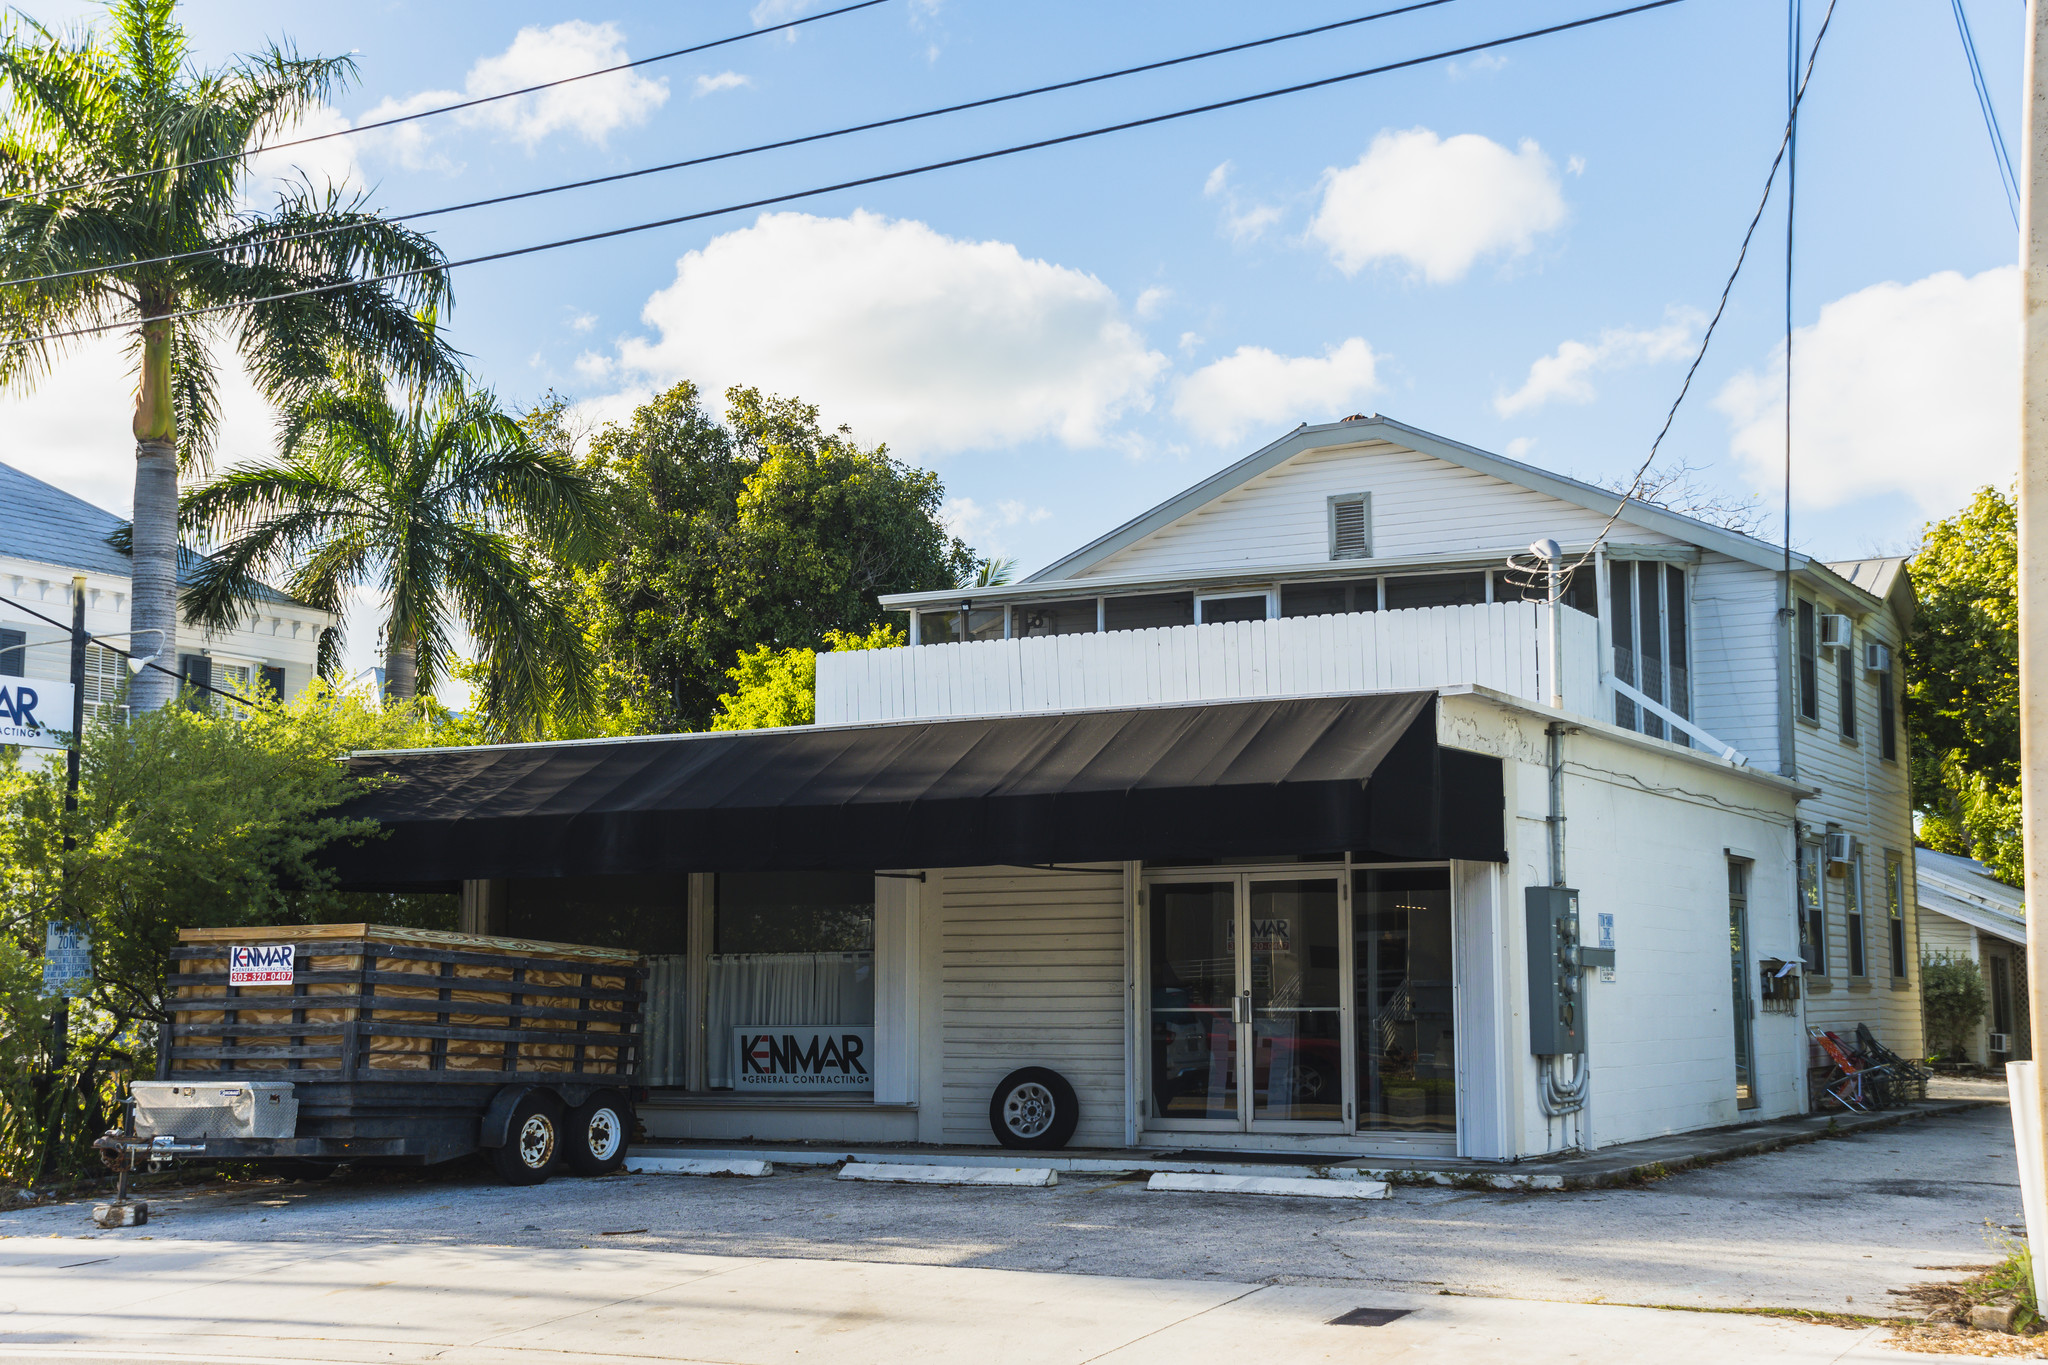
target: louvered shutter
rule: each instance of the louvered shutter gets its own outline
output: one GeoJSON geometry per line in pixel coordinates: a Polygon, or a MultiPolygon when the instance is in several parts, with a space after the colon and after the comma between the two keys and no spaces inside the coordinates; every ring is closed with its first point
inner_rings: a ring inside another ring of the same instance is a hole
{"type": "Polygon", "coordinates": [[[1330,499],[1331,559],[1356,559],[1370,557],[1369,495],[1359,494],[1330,499]]]}

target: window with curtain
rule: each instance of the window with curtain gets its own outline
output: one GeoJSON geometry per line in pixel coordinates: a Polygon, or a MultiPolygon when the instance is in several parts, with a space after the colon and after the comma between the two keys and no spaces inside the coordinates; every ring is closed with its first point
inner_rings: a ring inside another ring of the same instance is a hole
{"type": "Polygon", "coordinates": [[[1821,848],[1818,844],[1802,842],[1798,849],[1797,883],[1799,902],[1799,920],[1803,969],[1808,975],[1827,976],[1827,953],[1825,915],[1821,884],[1820,865],[1821,848]]]}
{"type": "Polygon", "coordinates": [[[1887,903],[1889,927],[1890,968],[1892,977],[1904,980],[1908,974],[1905,915],[1906,880],[1903,860],[1895,854],[1887,858],[1887,903]]]}
{"type": "Polygon", "coordinates": [[[714,880],[714,950],[706,962],[707,1083],[711,1089],[732,1089],[736,1067],[735,1030],[767,1026],[871,1026],[874,1022],[874,873],[860,872],[777,872],[721,874],[714,880]]]}

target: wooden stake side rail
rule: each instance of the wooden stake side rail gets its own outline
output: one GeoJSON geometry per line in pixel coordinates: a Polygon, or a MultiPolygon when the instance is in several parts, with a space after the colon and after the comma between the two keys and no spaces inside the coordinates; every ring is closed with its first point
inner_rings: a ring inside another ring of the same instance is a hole
{"type": "Polygon", "coordinates": [[[475,940],[479,949],[414,942],[371,926],[352,926],[358,937],[330,938],[288,929],[210,931],[173,949],[160,1079],[283,1079],[324,1086],[373,1080],[404,1085],[496,1086],[512,1081],[637,1083],[641,1068],[642,985],[649,971],[632,955],[566,946],[560,956],[531,951],[539,946],[511,940],[475,940]],[[293,948],[291,985],[232,987],[224,960],[235,943],[293,948]],[[398,963],[426,970],[390,970],[398,963]]]}

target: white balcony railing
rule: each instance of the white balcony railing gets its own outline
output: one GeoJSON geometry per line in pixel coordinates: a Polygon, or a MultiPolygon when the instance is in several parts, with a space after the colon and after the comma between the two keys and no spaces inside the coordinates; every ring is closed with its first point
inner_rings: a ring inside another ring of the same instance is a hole
{"type": "MultiPolygon", "coordinates": [[[[817,660],[817,719],[822,724],[1090,709],[1337,693],[1421,690],[1470,682],[1547,705],[1551,697],[1547,608],[1518,602],[930,645],[884,650],[822,653],[817,660]]],[[[1590,716],[1612,714],[1611,700],[1603,702],[1594,618],[1567,607],[1562,620],[1566,710],[1590,716]]]]}

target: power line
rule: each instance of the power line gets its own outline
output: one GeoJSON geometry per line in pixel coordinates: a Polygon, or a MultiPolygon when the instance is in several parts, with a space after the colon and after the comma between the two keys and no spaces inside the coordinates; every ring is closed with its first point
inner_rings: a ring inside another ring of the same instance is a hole
{"type": "Polygon", "coordinates": [[[2021,197],[2018,182],[2005,139],[1996,116],[1995,107],[1967,19],[1962,0],[1950,0],[1973,85],[1991,144],[2001,183],[2016,232],[2019,227],[2018,209],[2021,197]]]}
{"type": "Polygon", "coordinates": [[[416,267],[318,285],[243,301],[179,310],[146,318],[74,328],[7,340],[10,346],[36,345],[123,329],[137,325],[201,316],[535,254],[867,186],[1085,140],[1331,86],[1607,22],[1678,4],[1684,0],[1646,0],[1639,4],[1593,16],[1343,74],[1044,139],[730,205],[465,258],[430,267],[416,267]]]}
{"type": "MultiPolygon", "coordinates": [[[[237,702],[276,705],[277,701],[264,703],[259,699],[230,692],[207,683],[202,683],[187,677],[178,671],[156,663],[154,654],[140,660],[141,665],[180,679],[185,685],[213,693],[237,702]]],[[[41,613],[16,599],[0,596],[0,601],[64,631],[68,638],[73,632],[71,626],[41,613]]],[[[107,643],[104,638],[92,635],[88,631],[86,641],[131,661],[137,658],[132,652],[107,643]]],[[[82,698],[74,698],[74,709],[82,704],[82,698]]]]}
{"type": "MultiPolygon", "coordinates": [[[[1761,198],[1744,235],[1736,263],[1723,287],[1716,309],[1704,333],[1698,351],[1689,366],[1680,389],[1649,452],[1598,535],[1591,541],[1594,548],[1604,541],[1644,479],[1694,382],[1748,255],[1757,228],[1769,201],[1778,171],[1785,160],[1795,132],[1798,109],[1806,94],[1822,42],[1831,22],[1836,0],[1831,1],[1817,33],[1804,74],[1791,101],[1791,109],[1778,150],[1772,161],[1761,198]]],[[[1594,550],[1590,549],[1569,567],[1575,571],[1589,560],[1594,550]]]]}
{"type": "Polygon", "coordinates": [[[0,206],[40,196],[60,194],[251,157],[261,153],[353,135],[441,115],[694,54],[773,33],[789,30],[881,4],[888,0],[859,0],[838,8],[604,68],[351,127],[161,167],[69,183],[53,188],[0,197],[0,206]]]}
{"type": "MultiPolygon", "coordinates": [[[[1418,0],[1403,6],[1304,29],[1089,76],[937,108],[653,166],[398,215],[382,215],[383,223],[405,222],[594,187],[900,125],[1094,84],[1352,27],[1447,4],[1453,0],[1418,0]]],[[[2,289],[287,244],[347,231],[347,227],[333,226],[253,241],[0,281],[2,289]]]]}

